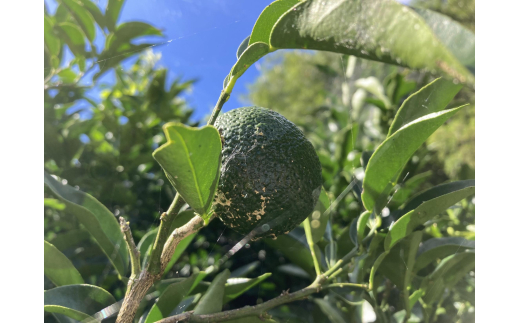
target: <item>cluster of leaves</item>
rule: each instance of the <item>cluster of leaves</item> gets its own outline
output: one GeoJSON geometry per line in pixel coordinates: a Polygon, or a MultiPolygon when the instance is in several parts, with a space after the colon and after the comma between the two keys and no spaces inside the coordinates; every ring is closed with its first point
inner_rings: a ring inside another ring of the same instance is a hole
{"type": "MultiPolygon", "coordinates": [[[[407,174],[421,169],[412,161],[429,136],[462,107],[444,109],[465,83],[473,83],[471,46],[454,46],[436,26],[439,22],[453,24],[441,15],[419,10],[415,11],[390,1],[309,1],[279,0],[268,6],[260,16],[251,34],[238,48],[237,62],[224,82],[224,93],[229,94],[237,78],[260,57],[277,49],[300,48],[330,51],[442,74],[447,79],[436,79],[408,97],[416,86],[396,72],[381,85],[375,78],[358,79],[355,85],[366,93],[353,112],[361,115],[367,103],[379,110],[381,122],[374,127],[367,123],[370,115],[353,118],[347,109],[329,109],[336,126],[317,120],[319,126],[340,129],[332,139],[322,140],[318,149],[323,166],[325,183],[317,208],[300,227],[276,240],[264,240],[273,251],[282,255],[291,263],[277,268],[279,273],[316,282],[324,288],[293,311],[290,304],[272,309],[269,314],[284,321],[331,322],[362,321],[362,304],[369,304],[379,321],[436,321],[438,315],[453,310],[440,305],[467,299],[463,293],[454,294],[449,291],[472,284],[468,274],[474,267],[474,235],[467,233],[464,218],[472,216],[474,204],[463,200],[474,193],[474,181],[457,181],[438,185],[417,194],[419,185],[429,177],[420,172],[406,180],[407,174]],[[343,204],[345,225],[333,222],[339,204],[343,204]],[[391,18],[397,29],[389,30],[383,28],[391,18]]],[[[208,223],[212,219],[211,204],[218,179],[220,138],[216,129],[210,126],[199,129],[185,126],[190,114],[175,97],[190,84],[176,82],[165,91],[166,71],[150,68],[146,78],[141,75],[144,57],[128,72],[116,72],[118,85],[105,92],[102,104],[88,99],[79,80],[97,63],[107,49],[116,44],[121,56],[130,55],[131,37],[116,36],[117,27],[106,25],[113,12],[83,14],[91,5],[65,7],[70,0],[62,3],[85,34],[90,30],[87,17],[92,16],[104,32],[109,32],[104,50],[98,58],[91,39],[84,47],[94,48],[84,58],[89,68],[81,70],[80,53],[66,65],[60,63],[46,74],[46,155],[46,163],[45,184],[58,199],[46,199],[47,213],[45,252],[45,276],[56,287],[45,291],[45,311],[61,322],[113,320],[123,296],[119,288],[128,281],[130,254],[126,246],[124,235],[113,215],[125,214],[131,220],[137,197],[152,197],[157,186],[161,187],[158,166],[150,161],[151,152],[164,139],[156,136],[157,127],[163,125],[166,143],[152,153],[174,188],[191,208],[183,208],[169,228],[168,234],[199,215],[208,223]],[[118,161],[106,168],[108,172],[121,174],[106,181],[107,186],[123,183],[124,187],[99,188],[99,177],[90,182],[92,170],[105,155],[118,161]],[[98,109],[87,121],[66,113],[81,98],[98,109]],[[81,188],[110,201],[101,203],[90,195],[66,184],[65,175],[83,180],[81,188]],[[113,214],[106,206],[113,201],[107,192],[130,193],[113,214]],[[72,239],[76,242],[87,241],[101,252],[89,259],[72,239]],[[107,284],[107,263],[97,259],[98,254],[106,256],[118,274],[107,284]],[[76,73],[73,82],[65,82],[63,67],[76,73]],[[89,174],[74,170],[90,163],[89,174]],[[116,132],[127,139],[116,142],[111,140],[116,132]],[[86,278],[104,288],[83,284],[86,278]],[[135,128],[145,129],[133,138],[135,128]]],[[[190,311],[194,316],[221,312],[225,305],[269,277],[270,273],[253,278],[244,278],[258,263],[230,271],[226,269],[213,276],[227,265],[215,264],[202,270],[194,269],[188,278],[161,279],[148,291],[137,312],[136,321],[155,322],[166,317],[190,311]],[[211,273],[212,281],[203,281],[211,273]]],[[[139,240],[140,262],[146,271],[157,231],[152,228],[139,240]]],[[[196,236],[192,234],[181,241],[167,267],[166,274],[196,236]]],[[[50,63],[64,50],[49,52],[54,30],[46,40],[46,54],[50,63]]],[[[245,319],[255,322],[266,321],[262,313],[247,311],[245,319]]],[[[58,25],[57,13],[49,19],[50,28],[58,25]]],[[[151,26],[135,36],[154,35],[151,26]]],[[[142,212],[150,213],[156,205],[143,206],[142,212]]],[[[103,66],[94,77],[103,74],[103,66]]]]}

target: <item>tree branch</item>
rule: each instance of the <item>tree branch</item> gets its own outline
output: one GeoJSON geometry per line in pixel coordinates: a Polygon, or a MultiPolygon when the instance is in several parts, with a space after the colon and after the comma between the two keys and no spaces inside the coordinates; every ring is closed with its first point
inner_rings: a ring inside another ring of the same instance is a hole
{"type": "Polygon", "coordinates": [[[290,294],[285,294],[261,304],[254,306],[248,306],[238,309],[211,314],[195,315],[191,311],[163,319],[156,323],[167,323],[178,322],[184,320],[189,320],[189,322],[218,322],[241,318],[249,316],[258,316],[271,309],[284,304],[304,298],[318,291],[320,287],[309,287],[290,294]]]}

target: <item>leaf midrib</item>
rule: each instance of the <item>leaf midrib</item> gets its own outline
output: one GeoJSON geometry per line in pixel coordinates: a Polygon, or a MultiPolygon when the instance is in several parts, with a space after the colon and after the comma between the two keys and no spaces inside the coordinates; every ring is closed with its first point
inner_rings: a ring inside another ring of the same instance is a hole
{"type": "MultiPolygon", "coordinates": [[[[204,205],[199,185],[195,171],[189,151],[185,141],[181,134],[174,128],[173,129],[177,135],[179,137],[186,154],[188,158],[190,168],[193,175],[194,180],[197,193],[201,207],[205,206],[204,205]]],[[[206,210],[202,211],[205,212],[205,211],[206,210]]]]}

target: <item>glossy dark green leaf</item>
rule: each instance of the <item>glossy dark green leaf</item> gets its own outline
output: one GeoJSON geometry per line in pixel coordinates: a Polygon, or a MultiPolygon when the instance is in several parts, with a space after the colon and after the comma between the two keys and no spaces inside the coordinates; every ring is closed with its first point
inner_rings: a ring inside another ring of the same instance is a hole
{"type": "Polygon", "coordinates": [[[197,305],[194,310],[194,314],[198,315],[203,314],[209,314],[219,312],[222,310],[225,283],[229,277],[230,273],[228,269],[226,269],[215,277],[208,289],[201,299],[197,305]]]}
{"type": "Polygon", "coordinates": [[[451,81],[442,78],[438,78],[410,96],[404,101],[397,113],[390,127],[388,135],[389,136],[405,125],[417,119],[430,113],[437,112],[443,110],[448,104],[462,88],[462,84],[455,84],[451,81]]]}
{"type": "Polygon", "coordinates": [[[266,43],[258,42],[248,46],[244,51],[236,63],[231,70],[230,77],[238,78],[254,63],[269,52],[269,47],[266,43]]]}
{"type": "Polygon", "coordinates": [[[75,189],[68,185],[64,185],[55,180],[55,179],[44,171],[44,182],[66,205],[66,212],[73,214],[89,232],[115,267],[120,276],[124,276],[128,267],[129,256],[119,224],[114,215],[103,205],[93,197],[88,194],[75,189]]]}
{"type": "Polygon", "coordinates": [[[188,127],[182,124],[168,123],[163,128],[168,142],[154,151],[153,156],[162,167],[167,177],[180,195],[191,207],[207,221],[209,217],[208,213],[214,196],[219,178],[221,146],[220,136],[218,130],[212,126],[206,126],[200,129],[188,127]]]}
{"type": "Polygon", "coordinates": [[[400,240],[410,234],[417,226],[421,225],[430,220],[435,216],[461,200],[475,193],[475,186],[471,186],[456,191],[433,198],[422,203],[415,209],[407,213],[397,220],[391,228],[386,237],[385,242],[385,250],[388,250],[400,240]]]}
{"type": "MultiPolygon", "coordinates": [[[[268,239],[264,239],[265,243],[279,251],[294,264],[298,266],[308,273],[310,277],[314,277],[315,275],[313,260],[308,246],[301,241],[297,239],[291,234],[286,235],[278,236],[276,240],[268,239]]],[[[303,241],[306,238],[302,237],[303,241]]]]}
{"type": "Polygon", "coordinates": [[[236,55],[237,59],[238,60],[242,54],[247,48],[249,44],[249,42],[250,36],[247,36],[238,47],[236,55]]]}
{"type": "Polygon", "coordinates": [[[375,210],[376,214],[380,214],[382,209],[388,203],[388,194],[392,188],[396,185],[396,179],[408,160],[413,154],[426,140],[429,136],[462,107],[433,113],[432,113],[415,120],[398,130],[389,137],[379,146],[371,157],[366,168],[363,186],[362,200],[364,205],[367,210],[375,210]]]}
{"type": "Polygon", "coordinates": [[[234,299],[238,297],[248,290],[252,288],[271,276],[271,273],[266,273],[258,277],[252,279],[246,278],[231,278],[227,279],[225,286],[224,297],[223,303],[225,304],[234,299]]]}
{"type": "Polygon", "coordinates": [[[406,204],[403,208],[399,210],[398,218],[416,208],[423,203],[434,198],[447,194],[461,190],[467,188],[475,186],[475,180],[464,180],[462,181],[456,181],[439,185],[420,193],[408,202],[406,204]]]}
{"type": "Polygon", "coordinates": [[[444,237],[442,238],[433,238],[426,241],[419,248],[415,265],[417,271],[425,267],[430,263],[437,259],[441,259],[448,256],[459,252],[463,252],[468,249],[475,249],[475,241],[467,240],[461,237],[444,237]]]}
{"type": "Polygon", "coordinates": [[[80,274],[68,258],[53,245],[46,241],[44,241],[44,274],[57,286],[80,284],[84,283],[83,279],[80,274]]]}
{"type": "Polygon", "coordinates": [[[451,79],[456,79],[461,82],[474,83],[474,77],[438,39],[423,19],[411,9],[394,1],[378,0],[366,0],[362,1],[348,0],[309,0],[298,4],[281,16],[272,30],[269,43],[272,47],[281,49],[285,48],[321,50],[353,55],[364,58],[412,68],[440,73],[451,79]]]}
{"type": "Polygon", "coordinates": [[[118,19],[120,15],[121,9],[124,3],[124,1],[120,0],[108,0],[108,1],[105,13],[105,24],[107,28],[111,32],[115,30],[116,24],[118,19]]]}
{"type": "Polygon", "coordinates": [[[156,302],[152,307],[145,321],[147,323],[155,322],[169,316],[170,314],[177,306],[200,282],[207,274],[204,272],[200,272],[196,274],[193,274],[188,278],[181,282],[170,284],[164,291],[156,302]]]}
{"type": "Polygon", "coordinates": [[[422,238],[422,231],[418,231],[411,234],[390,249],[385,252],[386,255],[379,266],[379,272],[392,281],[398,288],[402,290],[410,285],[413,272],[413,269],[419,244],[422,238]]]}
{"type": "Polygon", "coordinates": [[[76,322],[75,320],[82,317],[87,318],[91,316],[116,302],[113,296],[105,290],[99,287],[85,284],[79,285],[70,285],[58,287],[44,292],[44,305],[46,311],[53,312],[60,322],[76,322]]]}
{"type": "Polygon", "coordinates": [[[451,52],[468,70],[474,73],[475,67],[475,34],[453,19],[438,12],[421,8],[413,8],[414,11],[421,16],[438,38],[451,52]]]}
{"type": "Polygon", "coordinates": [[[287,11],[292,7],[298,3],[298,0],[279,0],[273,2],[264,9],[256,21],[250,37],[249,44],[253,44],[257,42],[261,42],[269,44],[270,36],[273,27],[279,18],[287,11]]]}
{"type": "Polygon", "coordinates": [[[332,323],[346,323],[346,321],[341,314],[341,311],[335,306],[325,299],[317,298],[313,300],[332,323]]]}
{"type": "Polygon", "coordinates": [[[59,0],[67,9],[72,15],[78,23],[81,28],[89,40],[93,42],[96,35],[95,24],[94,19],[90,12],[83,7],[82,3],[77,0],[59,0]]]}

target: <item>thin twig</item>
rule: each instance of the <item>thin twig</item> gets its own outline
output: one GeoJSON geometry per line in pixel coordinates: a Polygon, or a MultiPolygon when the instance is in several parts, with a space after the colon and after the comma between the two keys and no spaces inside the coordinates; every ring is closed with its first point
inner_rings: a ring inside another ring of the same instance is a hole
{"type": "Polygon", "coordinates": [[[123,234],[124,234],[124,238],[130,255],[131,269],[131,278],[135,278],[139,275],[141,271],[140,260],[140,253],[136,246],[130,229],[129,224],[123,217],[119,217],[120,227],[123,234]]]}

